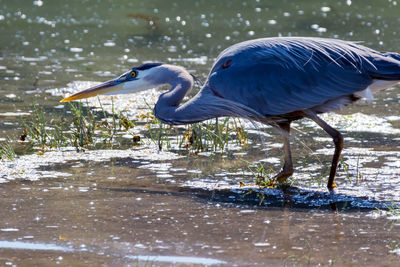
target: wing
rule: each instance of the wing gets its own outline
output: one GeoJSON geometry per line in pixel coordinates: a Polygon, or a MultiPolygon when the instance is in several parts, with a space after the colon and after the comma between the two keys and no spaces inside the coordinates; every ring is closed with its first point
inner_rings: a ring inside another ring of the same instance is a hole
{"type": "Polygon", "coordinates": [[[208,85],[216,95],[248,106],[264,115],[277,115],[310,108],[323,104],[328,101],[366,89],[374,81],[370,74],[376,68],[370,59],[371,50],[353,43],[326,39],[293,39],[285,39],[278,42],[267,42],[271,39],[261,39],[254,43],[243,43],[226,50],[221,55],[215,64],[209,76],[208,85]]]}
{"type": "Polygon", "coordinates": [[[346,69],[331,65],[322,66],[319,70],[305,68],[303,71],[293,67],[283,67],[279,65],[271,63],[259,63],[248,66],[234,66],[233,62],[231,67],[224,70],[217,71],[210,76],[209,83],[210,88],[218,95],[233,101],[238,102],[252,108],[262,114],[267,115],[277,115],[310,108],[323,104],[328,101],[366,89],[372,83],[372,79],[351,69],[346,69]]]}

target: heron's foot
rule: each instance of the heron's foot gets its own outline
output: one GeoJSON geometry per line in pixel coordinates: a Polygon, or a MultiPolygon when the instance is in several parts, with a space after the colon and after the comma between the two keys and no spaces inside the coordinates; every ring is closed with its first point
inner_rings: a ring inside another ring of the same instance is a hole
{"type": "Polygon", "coordinates": [[[328,189],[329,191],[333,191],[335,189],[339,187],[337,185],[334,181],[331,186],[328,184],[328,189]]]}
{"type": "Polygon", "coordinates": [[[274,178],[274,180],[278,181],[280,183],[284,183],[287,179],[288,178],[293,175],[293,169],[287,169],[283,168],[274,178]]]}

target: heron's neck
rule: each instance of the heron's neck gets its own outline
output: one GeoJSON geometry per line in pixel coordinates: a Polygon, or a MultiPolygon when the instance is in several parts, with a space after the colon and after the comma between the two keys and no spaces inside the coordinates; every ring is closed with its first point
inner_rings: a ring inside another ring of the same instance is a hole
{"type": "Polygon", "coordinates": [[[180,73],[175,76],[175,78],[171,78],[163,83],[171,86],[170,90],[160,95],[158,100],[157,105],[161,104],[165,106],[175,107],[179,105],[188,92],[192,89],[193,79],[191,75],[185,71],[180,73]]]}
{"type": "Polygon", "coordinates": [[[176,118],[180,116],[178,110],[179,105],[182,101],[188,92],[192,89],[193,83],[193,77],[183,68],[174,66],[165,70],[164,78],[157,83],[162,84],[167,84],[171,86],[170,90],[160,95],[160,96],[154,108],[155,116],[164,122],[168,123],[172,123],[176,118]]]}
{"type": "Polygon", "coordinates": [[[171,89],[160,96],[155,106],[154,111],[155,116],[164,123],[177,125],[194,123],[218,117],[227,116],[238,116],[248,118],[258,118],[263,116],[245,105],[216,96],[210,89],[208,82],[204,86],[197,94],[183,105],[179,105],[187,93],[191,90],[193,83],[193,78],[188,72],[183,69],[177,75],[173,76],[170,73],[164,77],[172,80],[165,80],[158,84],[167,84],[171,85],[171,89]]]}

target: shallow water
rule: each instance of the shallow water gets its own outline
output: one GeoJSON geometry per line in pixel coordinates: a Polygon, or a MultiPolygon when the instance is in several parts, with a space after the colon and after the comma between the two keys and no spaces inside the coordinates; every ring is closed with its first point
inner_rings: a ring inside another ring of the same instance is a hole
{"type": "MultiPolygon", "coordinates": [[[[241,122],[250,135],[247,147],[230,143],[225,152],[189,153],[177,145],[179,137],[170,136],[172,148],[159,151],[157,143],[148,138],[148,130],[142,122],[120,136],[125,142],[111,150],[88,150],[78,153],[72,147],[40,153],[27,143],[17,142],[24,122],[32,119],[32,103],[38,103],[50,117],[60,118],[71,116],[67,105],[60,105],[59,101],[63,95],[105,80],[145,61],[159,61],[182,65],[204,80],[217,54],[227,46],[247,39],[270,36],[318,36],[360,41],[377,50],[399,51],[399,9],[397,1],[308,1],[302,4],[291,1],[180,1],[68,1],[62,4],[51,1],[0,1],[0,142],[8,138],[18,154],[14,161],[0,160],[0,265],[98,265],[171,266],[224,265],[229,266],[272,265],[397,266],[400,255],[400,226],[398,213],[379,211],[400,204],[400,113],[399,109],[400,95],[398,85],[381,93],[370,103],[361,102],[346,108],[338,114],[323,115],[325,119],[345,135],[343,160],[336,179],[339,187],[334,195],[325,189],[333,145],[328,137],[310,121],[295,122],[292,140],[295,169],[292,186],[275,189],[263,189],[254,185],[255,174],[248,168],[249,163],[264,163],[266,168],[279,169],[282,156],[279,133],[268,127],[254,128],[249,122],[241,122]],[[142,136],[142,145],[133,147],[128,136],[142,136]]],[[[137,114],[146,114],[157,99],[158,91],[152,90],[129,100],[125,97],[101,98],[105,110],[111,111],[111,104],[134,120],[137,114]]],[[[100,107],[96,98],[84,103],[92,107],[100,107]]]]}

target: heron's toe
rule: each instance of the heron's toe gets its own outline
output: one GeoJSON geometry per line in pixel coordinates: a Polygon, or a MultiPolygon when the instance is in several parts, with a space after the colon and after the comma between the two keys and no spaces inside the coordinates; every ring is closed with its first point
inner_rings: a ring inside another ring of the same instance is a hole
{"type": "Polygon", "coordinates": [[[328,188],[330,191],[334,191],[337,187],[338,188],[337,184],[334,182],[333,181],[332,185],[329,185],[328,183],[328,188]]]}
{"type": "Polygon", "coordinates": [[[273,178],[276,180],[280,183],[282,183],[286,181],[287,179],[288,178],[293,175],[293,169],[286,169],[288,170],[283,169],[273,178]]]}

